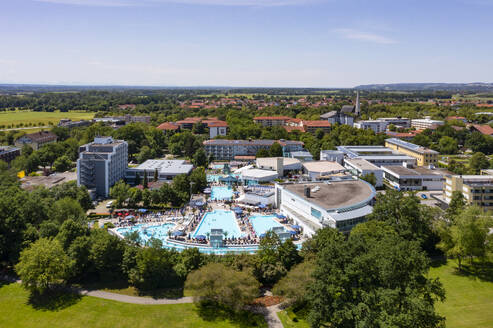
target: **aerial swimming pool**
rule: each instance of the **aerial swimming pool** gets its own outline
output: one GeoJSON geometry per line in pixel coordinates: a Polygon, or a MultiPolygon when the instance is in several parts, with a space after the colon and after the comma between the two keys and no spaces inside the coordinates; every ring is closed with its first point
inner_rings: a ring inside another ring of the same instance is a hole
{"type": "Polygon", "coordinates": [[[211,229],[221,229],[225,232],[227,232],[227,238],[235,237],[236,238],[242,237],[243,235],[238,225],[234,212],[225,210],[214,210],[214,211],[206,213],[200,222],[198,226],[193,235],[194,237],[200,235],[207,236],[207,234],[211,232],[211,229]]]}
{"type": "Polygon", "coordinates": [[[233,192],[232,188],[224,186],[213,186],[211,189],[211,199],[214,200],[231,200],[233,196],[233,192]]]}
{"type": "Polygon", "coordinates": [[[158,239],[163,240],[168,237],[168,231],[174,227],[174,224],[168,223],[152,226],[145,226],[141,224],[136,225],[131,227],[117,228],[116,231],[125,237],[126,234],[131,232],[138,231],[139,236],[145,244],[149,239],[154,238],[158,239]]]}
{"type": "Polygon", "coordinates": [[[249,217],[249,219],[257,236],[259,236],[274,228],[275,227],[283,227],[283,225],[279,223],[279,222],[275,220],[276,216],[274,215],[257,215],[249,217]]]}

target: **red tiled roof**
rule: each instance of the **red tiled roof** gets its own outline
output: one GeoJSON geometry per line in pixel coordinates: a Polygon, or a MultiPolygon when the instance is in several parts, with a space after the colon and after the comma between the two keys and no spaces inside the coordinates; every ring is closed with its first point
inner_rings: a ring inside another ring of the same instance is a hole
{"type": "Polygon", "coordinates": [[[465,117],[457,116],[450,116],[445,119],[447,120],[465,120],[465,117]]]}
{"type": "Polygon", "coordinates": [[[314,120],[312,121],[302,121],[302,123],[304,126],[317,127],[330,127],[331,125],[331,123],[325,120],[314,120]]]}
{"type": "Polygon", "coordinates": [[[165,122],[161,124],[157,127],[157,129],[162,130],[175,130],[179,129],[179,126],[171,122],[165,122]]]}
{"type": "Polygon", "coordinates": [[[283,126],[284,129],[288,132],[296,131],[305,132],[305,130],[303,126],[283,126]]]}
{"type": "Polygon", "coordinates": [[[288,121],[288,123],[298,123],[302,122],[302,119],[296,118],[290,118],[288,121]]]}
{"type": "Polygon", "coordinates": [[[484,125],[474,124],[471,126],[474,127],[476,130],[485,135],[493,135],[493,128],[488,125],[484,125]]]}
{"type": "Polygon", "coordinates": [[[209,123],[208,122],[208,127],[228,127],[228,126],[227,122],[221,121],[213,121],[209,123]]]}

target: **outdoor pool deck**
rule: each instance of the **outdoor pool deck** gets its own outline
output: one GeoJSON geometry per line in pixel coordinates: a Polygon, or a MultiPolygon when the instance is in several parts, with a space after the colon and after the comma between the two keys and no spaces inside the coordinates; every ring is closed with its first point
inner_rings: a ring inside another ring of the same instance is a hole
{"type": "Polygon", "coordinates": [[[250,221],[257,236],[259,236],[274,228],[275,227],[284,227],[283,225],[276,220],[276,216],[274,215],[254,215],[249,217],[249,221],[250,221]]]}
{"type": "Polygon", "coordinates": [[[171,223],[163,223],[165,224],[153,225],[148,226],[143,224],[138,224],[134,226],[128,227],[117,228],[116,230],[121,236],[125,237],[126,234],[136,231],[139,233],[139,236],[144,243],[147,243],[149,239],[154,238],[164,241],[168,236],[168,231],[172,229],[176,225],[171,223]]]}
{"type": "Polygon", "coordinates": [[[204,215],[199,224],[193,235],[193,237],[200,235],[207,236],[211,231],[211,229],[221,229],[225,232],[227,232],[227,239],[232,237],[239,238],[243,236],[243,235],[238,225],[237,220],[233,211],[225,210],[213,210],[212,212],[208,212],[204,215]]]}
{"type": "Polygon", "coordinates": [[[232,188],[225,186],[213,186],[211,189],[211,199],[214,200],[231,200],[233,197],[233,192],[232,188]]]}

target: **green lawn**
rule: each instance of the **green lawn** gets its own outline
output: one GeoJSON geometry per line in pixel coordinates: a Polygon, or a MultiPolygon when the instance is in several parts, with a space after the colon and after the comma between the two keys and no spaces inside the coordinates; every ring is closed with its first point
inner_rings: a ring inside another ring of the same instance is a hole
{"type": "Polygon", "coordinates": [[[14,111],[0,112],[0,126],[4,125],[7,129],[11,124],[15,128],[17,124],[23,123],[26,127],[26,124],[33,123],[29,126],[48,125],[50,122],[55,125],[63,118],[68,118],[73,120],[90,119],[94,118],[94,113],[92,112],[75,111],[63,112],[56,111],[54,112],[41,112],[27,111],[24,110],[20,111],[14,111]]]}
{"type": "Polygon", "coordinates": [[[309,328],[310,326],[307,321],[297,316],[292,310],[288,309],[277,313],[279,314],[278,315],[278,316],[282,323],[284,327],[285,328],[309,328]]]}
{"type": "MultiPolygon", "coordinates": [[[[437,311],[446,317],[446,324],[448,328],[480,328],[493,327],[493,282],[482,280],[473,276],[469,276],[458,274],[456,270],[456,265],[454,261],[447,261],[449,262],[445,265],[430,269],[430,277],[439,277],[446,291],[446,299],[444,303],[438,304],[437,311]]],[[[489,278],[493,281],[493,275],[490,270],[489,278]]]]}
{"type": "MultiPolygon", "coordinates": [[[[7,284],[0,287],[0,327],[48,327],[127,327],[131,328],[156,327],[192,327],[196,328],[205,327],[253,327],[252,323],[246,325],[244,319],[241,323],[231,321],[223,317],[219,319],[212,319],[211,315],[217,315],[217,311],[207,311],[199,316],[199,310],[194,304],[161,305],[138,305],[100,299],[86,296],[81,298],[71,297],[63,303],[64,305],[54,309],[36,306],[29,303],[28,293],[18,284],[7,284]]],[[[265,320],[256,317],[261,326],[265,327],[265,320]]]]}

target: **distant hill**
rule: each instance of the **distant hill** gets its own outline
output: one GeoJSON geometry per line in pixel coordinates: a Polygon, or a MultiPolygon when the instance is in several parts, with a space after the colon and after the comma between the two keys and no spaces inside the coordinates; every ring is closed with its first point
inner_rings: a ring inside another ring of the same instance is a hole
{"type": "Polygon", "coordinates": [[[493,83],[483,83],[479,82],[477,83],[406,83],[384,84],[378,84],[360,85],[354,88],[356,89],[372,91],[455,91],[459,92],[463,91],[474,92],[493,92],[493,83]]]}

